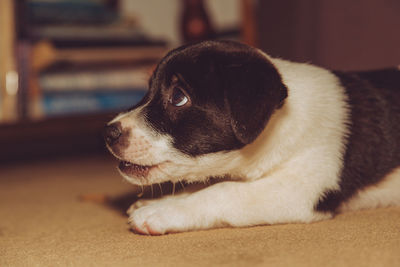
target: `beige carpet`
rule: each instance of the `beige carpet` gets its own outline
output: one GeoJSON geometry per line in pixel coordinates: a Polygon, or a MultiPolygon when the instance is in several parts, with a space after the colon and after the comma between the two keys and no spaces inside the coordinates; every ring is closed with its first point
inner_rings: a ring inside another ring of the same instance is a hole
{"type": "Polygon", "coordinates": [[[220,229],[153,237],[137,235],[129,231],[126,222],[127,218],[120,211],[126,207],[124,201],[127,193],[136,189],[121,179],[115,169],[115,162],[108,159],[97,157],[24,164],[0,167],[0,266],[217,266],[390,266],[400,266],[400,208],[396,207],[352,213],[341,215],[332,220],[305,225],[299,224],[264,226],[241,229],[220,229]],[[78,200],[81,194],[105,194],[112,197],[114,207],[99,202],[78,200]]]}

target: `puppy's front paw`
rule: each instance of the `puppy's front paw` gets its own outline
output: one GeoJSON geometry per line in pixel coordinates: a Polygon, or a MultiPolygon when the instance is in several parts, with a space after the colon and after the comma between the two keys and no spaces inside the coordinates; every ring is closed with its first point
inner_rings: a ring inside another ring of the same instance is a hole
{"type": "Polygon", "coordinates": [[[190,212],[181,201],[174,199],[160,199],[162,200],[143,201],[139,201],[131,206],[128,211],[129,217],[129,224],[134,231],[141,234],[152,235],[160,235],[172,232],[180,232],[190,230],[194,218],[189,214],[190,212]]]}
{"type": "Polygon", "coordinates": [[[126,213],[129,215],[130,215],[136,210],[143,206],[147,205],[151,202],[155,200],[139,200],[137,201],[130,206],[126,213]]]}

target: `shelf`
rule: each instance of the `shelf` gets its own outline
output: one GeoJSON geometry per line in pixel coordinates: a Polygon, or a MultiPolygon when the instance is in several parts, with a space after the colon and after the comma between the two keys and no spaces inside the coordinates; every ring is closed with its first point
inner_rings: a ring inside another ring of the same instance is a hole
{"type": "Polygon", "coordinates": [[[104,153],[106,149],[104,143],[102,136],[102,130],[106,123],[114,117],[117,113],[101,113],[103,114],[81,115],[53,118],[35,121],[22,121],[16,124],[0,124],[0,164],[24,160],[43,159],[62,155],[66,156],[95,153],[104,153]]]}

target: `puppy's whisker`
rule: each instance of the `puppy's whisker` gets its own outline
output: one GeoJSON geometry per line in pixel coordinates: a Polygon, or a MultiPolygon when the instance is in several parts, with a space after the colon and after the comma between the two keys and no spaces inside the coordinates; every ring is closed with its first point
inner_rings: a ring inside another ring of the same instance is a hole
{"type": "Polygon", "coordinates": [[[151,189],[151,198],[154,198],[154,195],[153,184],[150,185],[151,189]]]}
{"type": "Polygon", "coordinates": [[[163,196],[163,192],[162,188],[161,183],[158,183],[158,185],[160,189],[161,196],[163,196]]]}
{"type": "Polygon", "coordinates": [[[173,188],[172,195],[176,194],[175,193],[175,182],[173,182],[173,188]]]}
{"type": "Polygon", "coordinates": [[[182,186],[182,190],[185,191],[185,188],[183,183],[182,180],[179,180],[180,185],[182,186]]]}
{"type": "Polygon", "coordinates": [[[145,186],[141,185],[141,192],[138,194],[137,195],[138,198],[141,198],[144,194],[144,187],[145,186]]]}

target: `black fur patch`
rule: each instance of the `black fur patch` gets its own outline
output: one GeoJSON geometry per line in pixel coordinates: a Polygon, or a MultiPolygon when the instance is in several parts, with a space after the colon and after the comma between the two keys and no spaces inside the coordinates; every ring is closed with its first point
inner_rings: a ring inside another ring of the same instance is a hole
{"type": "Polygon", "coordinates": [[[336,210],[342,202],[353,196],[355,192],[366,187],[377,183],[388,173],[400,165],[400,71],[395,69],[387,69],[387,70],[363,72],[352,72],[348,73],[340,72],[334,72],[340,79],[342,84],[346,89],[349,100],[349,104],[351,112],[351,121],[349,127],[350,134],[348,141],[344,158],[344,165],[341,176],[340,183],[340,191],[328,191],[316,206],[316,210],[324,212],[336,210]]]}
{"type": "Polygon", "coordinates": [[[148,103],[141,113],[154,129],[173,138],[174,147],[186,154],[194,156],[221,151],[226,151],[238,149],[251,142],[258,136],[265,127],[273,111],[281,105],[287,95],[287,89],[283,84],[277,71],[269,61],[255,49],[239,43],[224,41],[210,41],[191,45],[183,46],[172,51],[160,62],[150,80],[150,89],[146,98],[148,103]],[[178,108],[170,105],[169,100],[172,91],[175,86],[183,89],[190,96],[191,105],[178,108]],[[177,81],[173,81],[174,77],[178,77],[177,81]]]}

